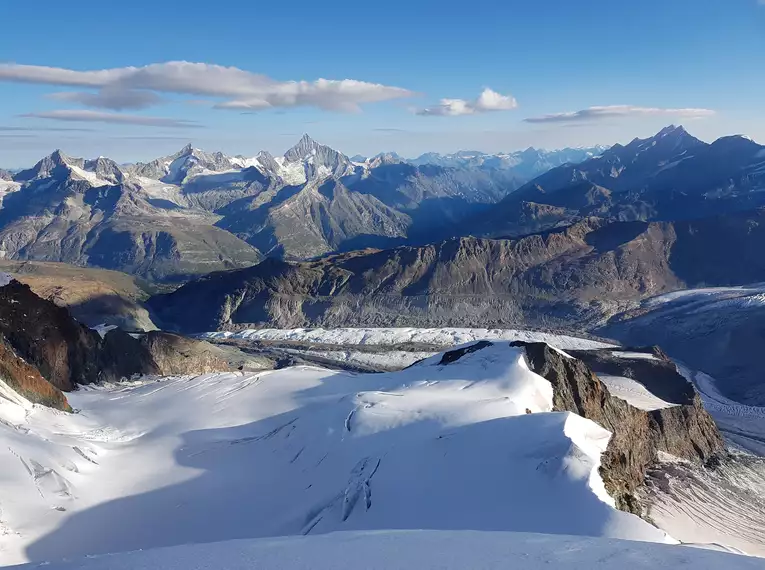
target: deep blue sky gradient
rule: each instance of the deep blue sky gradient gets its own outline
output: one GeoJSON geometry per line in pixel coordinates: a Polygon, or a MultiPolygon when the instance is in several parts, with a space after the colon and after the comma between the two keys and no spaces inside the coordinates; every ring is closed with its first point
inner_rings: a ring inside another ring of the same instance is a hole
{"type": "Polygon", "coordinates": [[[139,113],[201,122],[204,128],[180,131],[146,126],[63,122],[19,116],[29,113],[81,107],[45,97],[66,87],[0,82],[0,167],[24,166],[57,147],[76,155],[108,154],[121,161],[144,159],[180,148],[187,141],[210,150],[252,154],[263,148],[280,153],[305,132],[350,154],[397,150],[403,154],[476,148],[489,151],[513,150],[531,145],[550,147],[618,142],[652,133],[668,122],[682,122],[692,133],[709,140],[728,133],[744,133],[765,142],[765,7],[756,0],[643,0],[637,3],[612,0],[543,0],[446,3],[442,1],[320,2],[296,0],[278,3],[234,0],[216,3],[144,1],[117,3],[85,1],[45,4],[15,1],[4,2],[0,62],[92,70],[182,60],[233,66],[279,80],[354,79],[402,87],[417,93],[413,98],[365,105],[361,114],[347,114],[310,108],[293,108],[246,114],[185,103],[189,96],[169,96],[170,102],[139,113]],[[713,109],[716,114],[711,118],[676,120],[668,116],[631,117],[563,124],[528,124],[525,117],[578,110],[600,105],[713,109]],[[474,99],[485,86],[518,99],[516,110],[454,117],[420,117],[411,109],[431,105],[443,98],[474,99]],[[86,131],[47,131],[49,127],[90,129],[86,131]],[[40,130],[3,131],[3,126],[40,130]]]}

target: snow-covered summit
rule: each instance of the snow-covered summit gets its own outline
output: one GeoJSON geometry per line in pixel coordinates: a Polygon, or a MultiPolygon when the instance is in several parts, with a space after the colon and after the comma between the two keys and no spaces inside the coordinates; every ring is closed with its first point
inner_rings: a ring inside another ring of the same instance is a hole
{"type": "Polygon", "coordinates": [[[611,434],[593,422],[568,412],[552,412],[552,384],[529,369],[522,350],[504,342],[446,356],[440,354],[398,373],[360,375],[305,366],[255,374],[230,373],[135,383],[71,393],[70,402],[81,413],[69,415],[0,399],[0,461],[4,466],[0,493],[5,529],[0,538],[0,562],[37,561],[237,538],[320,534],[343,530],[409,529],[511,531],[600,536],[667,542],[666,534],[635,516],[615,509],[599,475],[600,458],[611,434]]]}
{"type": "Polygon", "coordinates": [[[292,164],[299,163],[303,165],[307,179],[332,175],[340,177],[353,174],[355,168],[350,159],[346,156],[330,147],[316,142],[308,134],[304,134],[297,144],[288,150],[284,155],[285,162],[292,164]]]}

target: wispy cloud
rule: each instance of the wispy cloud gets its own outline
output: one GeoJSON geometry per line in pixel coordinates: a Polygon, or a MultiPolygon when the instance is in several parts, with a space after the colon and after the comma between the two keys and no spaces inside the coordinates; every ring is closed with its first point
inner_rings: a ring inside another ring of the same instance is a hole
{"type": "Polygon", "coordinates": [[[189,142],[188,138],[183,136],[159,135],[115,135],[107,137],[110,139],[117,140],[147,140],[178,141],[189,142]]]}
{"type": "Polygon", "coordinates": [[[38,138],[40,134],[24,133],[6,133],[0,132],[0,138],[7,139],[17,139],[38,138]]]}
{"type": "Polygon", "coordinates": [[[517,108],[518,104],[514,97],[510,95],[503,95],[488,88],[485,88],[476,100],[453,99],[441,99],[438,105],[424,108],[415,111],[416,115],[427,116],[452,116],[469,115],[486,112],[510,110],[517,108]]]}
{"type": "Polygon", "coordinates": [[[89,128],[67,127],[33,127],[11,126],[0,126],[0,132],[94,132],[94,129],[89,128]]]}
{"type": "Polygon", "coordinates": [[[320,79],[313,81],[280,81],[234,67],[226,67],[212,64],[177,61],[142,66],[83,71],[53,67],[12,64],[0,64],[0,81],[18,82],[99,89],[97,93],[73,93],[59,96],[85,105],[116,110],[141,108],[158,102],[156,96],[153,100],[141,99],[140,92],[171,93],[216,98],[209,103],[219,109],[256,110],[309,106],[326,110],[352,112],[360,111],[360,105],[412,96],[408,89],[349,79],[338,80],[320,79]]]}
{"type": "Polygon", "coordinates": [[[115,88],[109,87],[96,92],[59,92],[50,94],[48,98],[68,102],[77,103],[85,106],[119,111],[144,109],[161,103],[163,99],[160,95],[151,91],[115,88]]]}
{"type": "Polygon", "coordinates": [[[55,110],[55,111],[32,113],[21,115],[23,117],[48,119],[61,121],[80,122],[78,121],[118,124],[126,124],[146,126],[177,128],[197,128],[202,126],[197,123],[190,121],[159,117],[124,114],[85,110],[55,110]]]}
{"type": "Polygon", "coordinates": [[[596,106],[573,112],[558,113],[526,118],[524,121],[530,123],[563,123],[589,121],[596,121],[610,118],[621,117],[652,116],[670,116],[684,118],[696,118],[707,117],[715,114],[714,110],[699,108],[657,108],[622,105],[615,105],[611,106],[596,106]]]}

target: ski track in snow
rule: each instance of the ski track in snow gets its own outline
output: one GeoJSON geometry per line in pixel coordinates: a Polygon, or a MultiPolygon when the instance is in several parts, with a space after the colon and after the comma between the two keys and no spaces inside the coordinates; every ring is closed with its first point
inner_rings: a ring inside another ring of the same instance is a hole
{"type": "Polygon", "coordinates": [[[142,381],[84,389],[69,395],[77,414],[68,414],[29,404],[17,397],[0,397],[0,454],[1,564],[242,538],[326,533],[341,530],[416,529],[510,530],[671,541],[666,534],[632,515],[615,510],[597,471],[610,434],[592,422],[570,413],[552,413],[552,386],[528,369],[522,351],[501,343],[466,355],[449,365],[440,366],[438,355],[397,373],[356,374],[303,366],[254,374],[232,373],[142,381]]]}

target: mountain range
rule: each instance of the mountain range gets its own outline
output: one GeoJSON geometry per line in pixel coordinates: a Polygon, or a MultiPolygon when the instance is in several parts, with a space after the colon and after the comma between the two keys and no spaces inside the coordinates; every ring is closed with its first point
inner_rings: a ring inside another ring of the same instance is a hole
{"type": "Polygon", "coordinates": [[[274,537],[385,529],[542,532],[709,545],[741,553],[764,555],[765,420],[758,339],[762,337],[763,285],[740,286],[765,281],[765,204],[761,203],[764,148],[740,136],[704,144],[680,127],[668,127],[649,139],[595,150],[523,151],[516,157],[467,152],[406,162],[394,153],[352,159],[305,136],[283,156],[241,157],[187,148],[146,163],[122,165],[103,157],[86,161],[55,152],[29,169],[1,175],[0,246],[5,253],[0,280],[0,446],[5,484],[0,493],[0,564],[104,554],[236,538],[274,537]],[[133,276],[82,265],[122,268],[133,276]]]}
{"type": "Polygon", "coordinates": [[[0,249],[6,258],[64,262],[122,270],[156,280],[177,281],[210,271],[251,265],[266,255],[300,260],[339,251],[421,242],[450,235],[454,224],[496,202],[536,174],[565,161],[585,157],[602,149],[539,151],[532,149],[514,154],[452,157],[432,155],[432,163],[422,157],[410,163],[389,152],[358,162],[306,136],[279,158],[264,151],[252,158],[200,151],[190,145],[173,154],[145,163],[122,165],[103,157],[91,160],[71,158],[59,150],[41,160],[32,168],[15,173],[0,172],[3,207],[0,216],[0,249]]]}
{"type": "Polygon", "coordinates": [[[636,139],[624,146],[617,144],[597,156],[576,164],[567,164],[544,173],[506,197],[488,213],[462,227],[459,231],[481,235],[520,235],[571,223],[583,217],[596,216],[617,220],[667,220],[690,219],[765,206],[765,148],[744,136],[723,137],[710,144],[693,137],[681,126],[671,125],[648,139],[636,139]]]}
{"type": "Polygon", "coordinates": [[[449,155],[429,153],[408,161],[393,153],[351,158],[306,136],[281,157],[262,152],[251,158],[200,151],[190,145],[173,154],[145,163],[120,165],[103,156],[92,160],[74,159],[57,150],[26,171],[0,173],[0,252],[8,259],[56,261],[127,271],[155,281],[180,282],[211,271],[251,266],[266,256],[300,261],[359,249],[425,245],[452,237],[515,237],[568,225],[593,216],[609,221],[678,221],[749,210],[765,205],[765,148],[743,136],[724,137],[708,144],[690,135],[683,127],[669,126],[650,138],[634,140],[627,145],[546,151],[531,148],[513,153],[487,154],[468,150],[449,155]]]}
{"type": "Polygon", "coordinates": [[[760,253],[765,243],[765,208],[698,220],[669,222],[619,222],[590,217],[567,227],[513,239],[456,238],[422,246],[406,246],[380,251],[351,252],[312,261],[294,262],[268,259],[255,267],[213,274],[188,283],[172,293],[152,297],[148,303],[165,326],[189,332],[273,326],[286,328],[310,326],[503,327],[522,326],[584,329],[595,327],[613,315],[650,296],[699,285],[731,285],[765,280],[765,264],[760,253]],[[198,307],[192,314],[186,308],[190,306],[198,307]]]}

